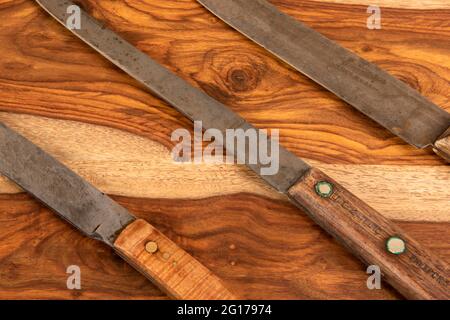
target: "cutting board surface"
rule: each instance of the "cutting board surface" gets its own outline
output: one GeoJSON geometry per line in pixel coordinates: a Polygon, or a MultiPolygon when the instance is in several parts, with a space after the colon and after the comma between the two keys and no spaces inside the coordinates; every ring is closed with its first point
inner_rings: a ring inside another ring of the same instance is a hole
{"type": "MultiPolygon", "coordinates": [[[[171,159],[171,133],[178,128],[194,129],[189,121],[96,53],[60,25],[31,0],[0,0],[0,120],[21,133],[66,164],[139,217],[146,219],[221,277],[230,289],[248,299],[393,299],[401,297],[385,283],[381,290],[367,290],[365,267],[290,203],[243,166],[231,165],[176,165],[171,159]]],[[[294,153],[320,168],[382,213],[396,222],[425,246],[450,263],[450,168],[429,150],[416,150],[224,24],[193,0],[131,0],[123,1],[81,0],[90,13],[153,58],[195,86],[229,106],[257,127],[280,130],[280,142],[294,153]]],[[[6,179],[0,177],[0,299],[167,299],[164,294],[102,244],[84,237],[6,179]],[[72,264],[81,268],[81,290],[67,290],[67,270],[72,264]]],[[[366,26],[368,5],[377,2],[360,0],[299,1],[291,0],[271,0],[278,8],[381,67],[407,83],[439,106],[450,112],[450,4],[443,0],[413,1],[382,1],[382,30],[369,30],[366,26]]]]}

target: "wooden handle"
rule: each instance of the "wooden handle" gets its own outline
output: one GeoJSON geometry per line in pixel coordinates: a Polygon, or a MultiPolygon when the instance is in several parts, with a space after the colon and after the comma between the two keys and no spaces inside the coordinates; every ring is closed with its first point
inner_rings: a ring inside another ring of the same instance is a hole
{"type": "Polygon", "coordinates": [[[450,163],[450,127],[444,134],[443,136],[442,136],[435,142],[434,147],[434,152],[446,160],[446,161],[450,163]]]}
{"type": "Polygon", "coordinates": [[[176,299],[191,300],[229,300],[236,299],[224,286],[219,278],[212,274],[212,272],[152,226],[144,220],[136,220],[124,229],[116,240],[114,245],[119,255],[132,265],[166,293],[170,296],[176,299]]]}
{"type": "Polygon", "coordinates": [[[378,265],[386,281],[394,287],[408,299],[449,299],[449,276],[446,264],[433,255],[408,236],[398,227],[334,181],[319,170],[312,169],[287,192],[296,205],[306,210],[310,217],[368,265],[378,265]]]}

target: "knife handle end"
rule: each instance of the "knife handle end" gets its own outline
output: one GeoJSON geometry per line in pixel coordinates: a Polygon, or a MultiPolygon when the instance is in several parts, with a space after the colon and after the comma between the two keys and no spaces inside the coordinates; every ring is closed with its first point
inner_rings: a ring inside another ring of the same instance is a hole
{"type": "Polygon", "coordinates": [[[401,229],[329,177],[319,170],[313,168],[292,187],[288,190],[288,195],[295,204],[302,209],[318,224],[326,230],[364,262],[368,265],[376,265],[380,268],[384,278],[388,282],[407,298],[412,299],[450,299],[448,269],[446,264],[407,235],[401,229]]]}
{"type": "Polygon", "coordinates": [[[434,152],[443,158],[448,162],[450,163],[450,128],[449,128],[444,135],[435,142],[434,147],[434,152]]]}
{"type": "Polygon", "coordinates": [[[114,247],[118,254],[167,294],[175,299],[190,300],[231,300],[236,299],[224,286],[220,279],[198,261],[144,220],[139,219],[130,224],[123,230],[114,243],[114,247]]]}

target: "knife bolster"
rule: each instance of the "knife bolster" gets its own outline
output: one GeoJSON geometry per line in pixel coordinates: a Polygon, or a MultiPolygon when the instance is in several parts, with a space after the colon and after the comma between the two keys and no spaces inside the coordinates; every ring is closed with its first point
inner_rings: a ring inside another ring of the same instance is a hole
{"type": "Polygon", "coordinates": [[[118,254],[167,294],[175,299],[190,300],[231,300],[236,299],[224,286],[221,280],[194,258],[144,220],[139,219],[130,224],[123,230],[114,243],[114,247],[118,254]]]}
{"type": "Polygon", "coordinates": [[[450,127],[435,143],[433,148],[434,152],[443,158],[448,162],[450,163],[450,127]]]}
{"type": "Polygon", "coordinates": [[[407,298],[412,299],[450,299],[448,268],[445,263],[418,244],[393,223],[387,219],[319,170],[313,168],[296,183],[288,191],[288,196],[298,207],[302,209],[318,224],[364,262],[368,265],[375,265],[379,266],[384,277],[388,282],[407,298]]]}

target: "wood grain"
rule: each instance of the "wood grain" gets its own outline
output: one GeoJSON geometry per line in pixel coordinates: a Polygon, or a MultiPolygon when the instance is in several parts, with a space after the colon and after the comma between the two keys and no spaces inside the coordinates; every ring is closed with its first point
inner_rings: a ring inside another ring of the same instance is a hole
{"type": "Polygon", "coordinates": [[[379,266],[386,281],[394,287],[408,299],[417,299],[446,300],[450,298],[449,283],[449,269],[446,263],[416,242],[401,229],[322,172],[317,169],[313,168],[304,176],[288,191],[288,195],[298,207],[306,210],[308,216],[346,247],[351,252],[369,266],[374,265],[379,266]],[[386,251],[386,241],[392,237],[397,237],[406,243],[406,251],[396,256],[386,251]],[[325,184],[326,190],[322,196],[318,194],[320,190],[319,184],[325,184]]]}
{"type": "Polygon", "coordinates": [[[176,299],[189,300],[231,300],[237,298],[225,288],[221,280],[217,277],[194,258],[161,233],[147,222],[141,219],[138,219],[126,227],[120,234],[114,243],[114,247],[122,257],[153,282],[153,283],[170,296],[176,299]],[[153,243],[157,246],[155,252],[148,252],[146,246],[149,241],[153,243]]]}
{"type": "MultiPolygon", "coordinates": [[[[241,167],[186,167],[174,170],[169,152],[173,146],[169,136],[177,128],[193,129],[188,120],[155,97],[76,38],[30,0],[0,0],[0,117],[108,193],[138,216],[152,223],[221,278],[230,291],[242,293],[242,298],[311,299],[392,299],[401,297],[384,283],[382,290],[367,290],[365,268],[302,213],[241,167]],[[172,179],[170,183],[160,182],[159,175],[172,179]]],[[[280,129],[282,144],[320,168],[371,205],[391,218],[401,219],[400,226],[414,238],[450,262],[449,233],[449,167],[430,150],[416,150],[366,118],[219,21],[193,0],[132,0],[122,1],[90,0],[83,2],[90,12],[146,53],[194,85],[228,105],[258,127],[280,129]],[[374,192],[372,196],[359,190],[360,185],[374,192]]],[[[1,181],[0,202],[0,299],[166,299],[165,295],[104,246],[83,236],[13,186],[1,181]],[[82,269],[82,291],[71,291],[66,288],[66,268],[74,263],[82,269]]],[[[367,4],[355,0],[325,1],[272,0],[280,9],[399,77],[444,109],[450,110],[448,91],[450,77],[449,10],[446,3],[435,0],[399,2],[391,0],[382,9],[382,30],[367,30],[367,4]]]]}
{"type": "MultiPolygon", "coordinates": [[[[281,143],[300,156],[329,163],[364,164],[417,164],[440,165],[445,164],[430,150],[416,150],[340,101],[216,19],[194,1],[136,1],[84,1],[89,11],[149,55],[187,80],[228,105],[258,127],[281,129],[281,143]]],[[[170,132],[181,126],[191,128],[189,122],[168,106],[146,92],[142,87],[74,37],[31,1],[3,1],[0,17],[7,25],[0,32],[3,59],[0,68],[0,88],[2,95],[0,110],[21,113],[27,113],[100,124],[128,131],[169,145],[170,132]]],[[[405,81],[441,107],[448,109],[449,51],[448,10],[386,9],[383,14],[383,29],[375,31],[366,29],[367,12],[360,7],[304,1],[300,2],[273,1],[283,10],[405,81]]]]}
{"type": "MultiPolygon", "coordinates": [[[[7,113],[0,113],[0,120],[41,147],[89,181],[105,193],[137,198],[194,199],[242,193],[250,193],[286,202],[286,197],[272,189],[251,171],[244,166],[232,165],[186,164],[181,165],[172,161],[171,150],[155,141],[112,128],[71,121],[7,113]],[[89,141],[88,147],[85,140],[89,141]]],[[[362,165],[328,164],[316,161],[309,161],[333,177],[353,193],[388,218],[407,221],[433,221],[450,222],[449,206],[450,192],[448,185],[450,178],[450,169],[446,166],[362,165]]],[[[0,193],[4,194],[22,192],[16,186],[5,179],[0,179],[0,193]]]]}
{"type": "MultiPolygon", "coordinates": [[[[392,299],[401,297],[384,282],[381,290],[369,290],[366,285],[367,275],[363,266],[341,246],[335,242],[307,217],[291,204],[249,194],[240,194],[203,199],[171,201],[162,199],[137,199],[121,197],[113,198],[139,217],[153,224],[166,235],[194,256],[223,280],[227,288],[244,298],[258,299],[392,299]]],[[[110,248],[84,236],[26,195],[0,196],[0,299],[168,299],[165,295],[114,253],[110,248]],[[66,285],[67,278],[66,267],[77,264],[81,269],[81,290],[67,290],[66,285]]],[[[448,242],[435,240],[450,238],[450,223],[399,222],[400,226],[422,244],[450,262],[450,248],[448,242]]]]}

